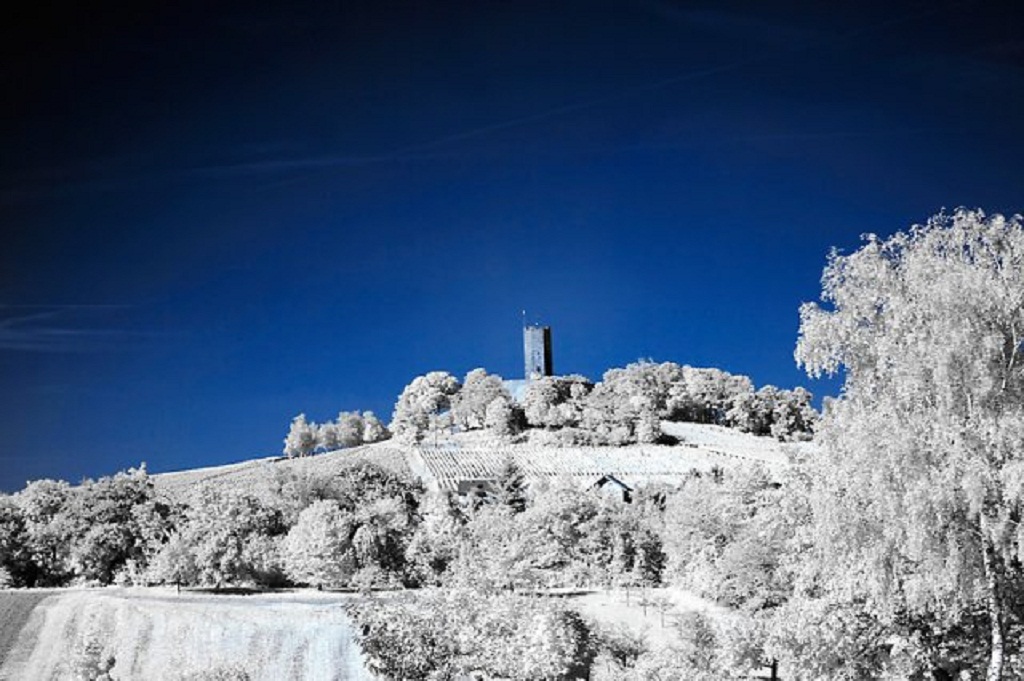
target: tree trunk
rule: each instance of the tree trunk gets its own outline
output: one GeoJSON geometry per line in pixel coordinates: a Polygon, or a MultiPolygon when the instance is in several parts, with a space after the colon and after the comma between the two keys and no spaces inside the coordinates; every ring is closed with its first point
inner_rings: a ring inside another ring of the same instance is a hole
{"type": "Polygon", "coordinates": [[[998,558],[993,542],[986,529],[983,520],[983,563],[986,577],[987,595],[987,608],[990,621],[991,634],[990,645],[990,660],[986,676],[986,681],[1001,681],[1004,659],[1003,616],[1003,606],[1000,590],[1000,582],[998,572],[998,558]]]}

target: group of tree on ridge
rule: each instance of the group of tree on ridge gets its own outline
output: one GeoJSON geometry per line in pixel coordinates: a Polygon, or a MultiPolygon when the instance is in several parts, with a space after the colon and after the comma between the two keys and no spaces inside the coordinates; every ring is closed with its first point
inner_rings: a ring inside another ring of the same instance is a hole
{"type": "Polygon", "coordinates": [[[750,378],[714,369],[698,369],[669,362],[659,364],[641,360],[622,369],[609,369],[597,384],[582,376],[547,376],[529,381],[520,404],[511,397],[501,377],[477,368],[467,374],[463,384],[452,374],[436,371],[417,378],[402,391],[395,406],[390,428],[395,437],[405,442],[419,442],[430,433],[483,429],[505,438],[528,432],[539,442],[559,445],[649,443],[667,441],[662,432],[662,420],[717,424],[760,435],[768,435],[782,439],[810,438],[818,417],[811,404],[811,393],[803,388],[784,390],[768,385],[756,391],[750,378]]]}
{"type": "Polygon", "coordinates": [[[513,400],[500,377],[478,368],[468,373],[463,384],[447,372],[431,372],[412,381],[398,398],[390,428],[395,437],[406,442],[420,442],[427,434],[441,431],[486,429],[497,436],[510,437],[529,431],[546,433],[537,440],[552,444],[622,445],[632,443],[654,443],[666,440],[661,431],[661,420],[717,424],[750,433],[784,439],[807,439],[812,435],[817,414],[811,405],[812,395],[804,389],[784,390],[769,385],[756,390],[748,377],[712,368],[696,368],[671,362],[657,363],[645,361],[606,371],[598,384],[580,375],[541,377],[529,381],[520,405],[513,400]]]}
{"type": "Polygon", "coordinates": [[[391,437],[390,432],[372,411],[365,411],[361,413],[357,411],[341,411],[334,422],[318,423],[308,421],[303,412],[293,418],[287,435],[284,440],[283,452],[288,458],[306,456],[319,452],[324,452],[387,440],[391,437]]]}
{"type": "Polygon", "coordinates": [[[403,390],[396,403],[390,427],[385,429],[372,413],[342,412],[336,422],[323,424],[309,423],[303,413],[294,418],[282,450],[289,458],[382,440],[392,436],[404,443],[420,443],[426,436],[457,431],[484,430],[500,438],[516,441],[529,432],[536,443],[556,445],[614,445],[668,442],[661,429],[661,420],[716,424],[782,440],[809,439],[819,416],[811,404],[812,395],[801,386],[789,391],[768,385],[756,390],[748,377],[712,368],[696,368],[671,362],[657,363],[644,361],[609,370],[597,384],[580,375],[536,378],[528,383],[521,405],[513,399],[501,377],[480,367],[469,372],[462,383],[449,372],[435,371],[415,378],[403,390]]]}

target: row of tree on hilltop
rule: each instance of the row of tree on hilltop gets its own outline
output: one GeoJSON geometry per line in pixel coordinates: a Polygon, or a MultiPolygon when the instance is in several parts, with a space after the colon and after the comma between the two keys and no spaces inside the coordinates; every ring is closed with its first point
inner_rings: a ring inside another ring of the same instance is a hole
{"type": "Polygon", "coordinates": [[[390,432],[372,411],[359,412],[355,411],[348,412],[342,411],[335,421],[320,424],[308,421],[304,413],[293,418],[288,434],[284,441],[283,453],[290,458],[298,456],[305,456],[318,452],[324,452],[382,441],[391,438],[390,432]]]}
{"type": "Polygon", "coordinates": [[[532,429],[535,440],[554,445],[619,445],[667,441],[661,429],[661,420],[714,424],[784,440],[811,438],[818,415],[811,405],[812,395],[805,389],[784,390],[769,385],[756,390],[750,378],[711,368],[696,368],[671,362],[640,362],[607,371],[597,384],[580,375],[538,378],[529,383],[520,404],[514,400],[500,377],[478,368],[468,373],[461,384],[450,372],[436,371],[416,378],[405,388],[397,401],[390,428],[397,440],[417,444],[430,434],[457,430],[486,430],[497,436],[512,437],[532,429]]]}

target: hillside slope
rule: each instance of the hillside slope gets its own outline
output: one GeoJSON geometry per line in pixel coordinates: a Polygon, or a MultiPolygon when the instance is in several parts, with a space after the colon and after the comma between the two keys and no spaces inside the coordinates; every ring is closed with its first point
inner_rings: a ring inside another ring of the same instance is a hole
{"type": "Polygon", "coordinates": [[[172,589],[108,589],[66,591],[50,596],[36,607],[0,671],[0,680],[71,678],[73,665],[83,660],[86,643],[92,643],[99,658],[114,657],[113,678],[179,681],[197,673],[220,669],[243,669],[253,681],[321,680],[326,681],[369,680],[377,678],[366,670],[349,619],[342,608],[344,602],[358,596],[309,592],[244,596],[175,593],[172,589]]]}
{"type": "Polygon", "coordinates": [[[219,466],[155,474],[151,478],[157,490],[171,497],[179,497],[200,484],[223,485],[260,494],[277,474],[290,472],[329,475],[358,461],[366,461],[380,465],[407,478],[410,474],[405,448],[386,441],[379,443],[300,458],[262,458],[219,466]]]}
{"type": "Polygon", "coordinates": [[[621,447],[559,447],[528,443],[511,445],[481,431],[447,434],[439,439],[432,438],[417,447],[390,441],[296,459],[265,458],[221,466],[152,475],[156,489],[177,498],[202,483],[228,486],[258,494],[267,488],[274,475],[289,471],[329,475],[354,462],[367,461],[381,465],[402,475],[418,477],[429,487],[451,490],[456,488],[459,480],[493,478],[507,459],[515,459],[531,478],[576,478],[587,485],[604,475],[612,475],[632,486],[656,482],[672,483],[683,479],[692,471],[707,471],[714,467],[725,469],[758,464],[773,468],[785,466],[793,453],[814,453],[814,443],[782,443],[769,437],[759,437],[719,426],[689,423],[663,422],[663,432],[678,439],[678,445],[632,445],[621,447]]]}

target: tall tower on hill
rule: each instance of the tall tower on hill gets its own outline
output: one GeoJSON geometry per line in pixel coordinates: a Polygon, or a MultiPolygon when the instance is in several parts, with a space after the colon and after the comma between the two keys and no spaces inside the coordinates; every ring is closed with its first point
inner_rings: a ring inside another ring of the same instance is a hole
{"type": "Polygon", "coordinates": [[[546,326],[528,325],[524,323],[523,332],[525,368],[524,379],[528,381],[544,376],[553,376],[551,328],[546,326]]]}

